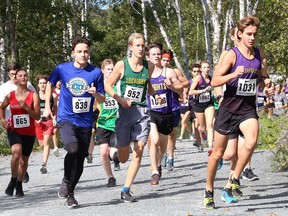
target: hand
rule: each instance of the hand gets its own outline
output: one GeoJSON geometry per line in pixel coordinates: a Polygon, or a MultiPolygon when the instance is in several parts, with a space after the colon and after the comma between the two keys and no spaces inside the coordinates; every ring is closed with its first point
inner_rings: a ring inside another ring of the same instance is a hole
{"type": "Polygon", "coordinates": [[[207,86],[204,90],[204,92],[207,92],[211,90],[211,86],[207,86]]]}
{"type": "Polygon", "coordinates": [[[94,88],[94,83],[91,83],[91,87],[87,90],[87,92],[93,95],[97,93],[97,90],[95,86],[94,88]]]}
{"type": "Polygon", "coordinates": [[[244,66],[238,66],[234,72],[231,74],[234,75],[234,78],[238,78],[239,77],[243,74],[244,74],[244,66]]]}
{"type": "Polygon", "coordinates": [[[1,122],[4,129],[7,130],[10,125],[10,122],[6,121],[5,119],[1,119],[1,122]]]}
{"type": "Polygon", "coordinates": [[[131,107],[132,103],[131,101],[121,97],[118,101],[118,103],[120,103],[123,108],[127,109],[131,107]]]}

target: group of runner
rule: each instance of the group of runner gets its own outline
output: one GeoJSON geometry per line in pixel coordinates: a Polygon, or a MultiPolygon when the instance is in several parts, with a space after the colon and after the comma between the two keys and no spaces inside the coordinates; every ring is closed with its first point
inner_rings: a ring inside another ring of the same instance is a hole
{"type": "MultiPolygon", "coordinates": [[[[144,36],[139,33],[132,33],[128,40],[129,57],[114,64],[112,60],[107,59],[102,62],[101,70],[89,63],[91,41],[77,35],[72,42],[72,51],[73,61],[58,65],[48,77],[38,77],[40,102],[38,95],[28,88],[28,75],[24,68],[8,73],[17,80],[17,87],[8,92],[1,105],[0,116],[3,126],[7,129],[9,142],[12,150],[11,171],[11,178],[5,193],[12,196],[16,187],[16,196],[23,196],[22,181],[27,168],[35,137],[35,124],[53,125],[57,117],[57,125],[64,148],[67,152],[64,161],[64,174],[57,196],[67,199],[68,208],[78,207],[78,203],[74,196],[74,190],[82,174],[85,158],[92,160],[91,140],[93,120],[93,112],[97,106],[99,114],[96,126],[96,140],[100,145],[101,161],[108,179],[107,187],[116,186],[116,180],[112,172],[110,161],[125,163],[129,159],[131,142],[133,143],[132,158],[128,168],[125,183],[121,191],[120,198],[126,202],[134,202],[138,200],[132,196],[130,189],[139,170],[145,145],[148,144],[152,170],[150,184],[154,186],[159,184],[164,166],[172,172],[174,165],[174,152],[176,140],[176,130],[179,122],[181,102],[191,104],[194,133],[196,140],[195,145],[202,149],[201,141],[207,138],[209,158],[207,172],[207,181],[204,200],[205,208],[215,208],[214,199],[214,180],[219,162],[228,155],[226,148],[229,139],[242,136],[242,145],[237,144],[231,145],[234,153],[231,159],[231,171],[228,182],[222,193],[223,200],[230,203],[242,196],[239,179],[242,172],[249,161],[256,146],[259,128],[255,102],[258,84],[262,85],[267,76],[265,55],[263,51],[254,47],[259,26],[259,20],[255,17],[247,16],[238,22],[235,32],[239,44],[225,53],[215,69],[213,79],[209,77],[210,65],[206,60],[199,65],[195,64],[190,65],[193,76],[189,81],[180,70],[171,68],[170,64],[174,54],[169,50],[163,50],[162,45],[156,43],[145,46],[144,36]],[[52,91],[60,80],[61,84],[61,97],[53,97],[52,91]],[[215,117],[212,87],[214,87],[215,97],[221,104],[215,117]],[[3,114],[10,103],[12,118],[3,114]],[[226,83],[226,89],[223,95],[221,87],[226,83]],[[41,85],[46,82],[45,93],[41,85]]],[[[42,173],[47,172],[46,166],[48,158],[49,147],[46,141],[48,137],[44,134],[42,143],[44,147],[42,173]]],[[[265,87],[262,92],[267,96],[274,94],[272,88],[265,87]]]]}

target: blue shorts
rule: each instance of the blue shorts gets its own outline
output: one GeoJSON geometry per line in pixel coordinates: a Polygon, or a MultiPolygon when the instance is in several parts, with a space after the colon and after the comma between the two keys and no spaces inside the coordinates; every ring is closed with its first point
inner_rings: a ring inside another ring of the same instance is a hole
{"type": "Polygon", "coordinates": [[[172,111],[173,115],[173,128],[175,128],[179,126],[180,116],[180,109],[179,109],[172,111]]]}

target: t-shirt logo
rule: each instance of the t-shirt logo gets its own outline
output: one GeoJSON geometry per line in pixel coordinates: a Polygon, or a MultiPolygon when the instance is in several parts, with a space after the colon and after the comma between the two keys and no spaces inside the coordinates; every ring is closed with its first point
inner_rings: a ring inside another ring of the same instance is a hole
{"type": "Polygon", "coordinates": [[[86,92],[89,88],[89,86],[86,80],[82,78],[78,77],[72,79],[71,78],[67,84],[66,82],[66,86],[69,90],[72,95],[76,96],[80,96],[86,93],[86,92]]]}

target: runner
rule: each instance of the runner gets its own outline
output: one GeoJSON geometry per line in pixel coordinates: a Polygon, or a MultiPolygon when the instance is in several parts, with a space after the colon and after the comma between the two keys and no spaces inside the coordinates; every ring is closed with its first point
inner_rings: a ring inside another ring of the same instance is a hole
{"type": "Polygon", "coordinates": [[[83,37],[77,36],[72,40],[72,54],[74,58],[73,62],[64,63],[57,66],[53,71],[48,80],[49,80],[46,87],[46,100],[44,116],[49,116],[51,112],[50,105],[50,99],[52,91],[52,87],[60,80],[62,84],[61,87],[61,95],[59,99],[59,103],[57,117],[57,123],[64,148],[67,152],[64,161],[64,176],[62,183],[57,195],[61,198],[67,198],[67,204],[70,209],[78,206],[78,203],[74,196],[74,190],[83,172],[83,166],[85,158],[88,154],[88,149],[90,141],[91,135],[93,105],[95,97],[100,103],[105,101],[103,77],[101,70],[88,63],[90,52],[90,41],[83,37]]]}
{"type": "MultiPolygon", "coordinates": [[[[5,191],[5,194],[11,196],[14,194],[14,189],[16,189],[16,197],[24,196],[22,185],[23,178],[28,166],[29,157],[32,151],[35,139],[35,124],[34,119],[37,120],[40,118],[40,108],[38,95],[33,91],[28,89],[27,85],[28,79],[28,74],[26,70],[22,69],[15,70],[15,75],[18,87],[15,91],[11,91],[5,98],[0,108],[0,116],[3,127],[7,130],[9,143],[11,147],[12,154],[11,163],[11,179],[5,191]],[[5,119],[4,113],[9,104],[10,105],[11,121],[5,119]]],[[[10,73],[11,77],[13,75],[10,73]]]]}
{"type": "MultiPolygon", "coordinates": [[[[97,121],[97,125],[96,140],[100,145],[100,155],[102,166],[108,178],[108,182],[106,186],[109,187],[116,187],[116,180],[112,172],[110,160],[115,160],[117,164],[117,170],[120,169],[119,161],[117,156],[117,148],[116,150],[117,141],[115,133],[115,122],[117,118],[118,104],[116,100],[112,98],[106,93],[106,99],[104,103],[100,103],[96,102],[97,103],[96,108],[100,111],[98,120],[97,121]]],[[[104,86],[108,78],[111,74],[115,65],[111,59],[105,59],[101,64],[101,69],[104,76],[104,86]]],[[[117,91],[115,85],[113,90],[117,91]]]]}
{"type": "MultiPolygon", "coordinates": [[[[47,173],[47,168],[46,168],[50,152],[50,138],[53,134],[53,123],[54,113],[50,113],[52,114],[46,118],[43,114],[45,107],[45,91],[48,78],[46,75],[38,75],[36,79],[36,80],[38,84],[39,92],[40,103],[41,115],[39,120],[35,121],[36,135],[37,138],[40,146],[43,147],[42,164],[40,170],[41,173],[43,174],[47,173]]],[[[54,112],[57,101],[56,97],[55,102],[53,97],[51,97],[50,102],[50,107],[54,112]]]]}
{"type": "Polygon", "coordinates": [[[189,91],[189,95],[195,95],[194,111],[199,125],[199,131],[202,136],[202,140],[204,135],[207,129],[207,138],[209,147],[208,151],[208,155],[212,154],[213,144],[213,139],[214,129],[213,127],[214,111],[215,113],[211,90],[211,77],[209,76],[210,66],[208,61],[202,61],[200,65],[201,65],[201,74],[195,77],[189,91]]]}
{"type": "MultiPolygon", "coordinates": [[[[121,140],[121,142],[117,144],[118,150],[118,156],[121,163],[124,163],[128,160],[130,151],[130,142],[134,142],[134,146],[132,160],[127,171],[127,174],[124,186],[121,191],[121,199],[125,202],[134,202],[138,200],[131,195],[130,189],[138,172],[140,166],[143,153],[144,147],[147,142],[149,130],[149,122],[150,120],[149,111],[146,104],[146,93],[148,89],[150,95],[154,95],[155,93],[149,81],[149,80],[154,69],[154,65],[143,60],[145,47],[145,43],[144,36],[139,33],[132,33],[129,37],[128,42],[128,46],[131,56],[121,61],[118,61],[115,66],[112,73],[106,82],[105,87],[106,92],[118,102],[119,106],[115,129],[117,140],[121,140]],[[120,82],[120,94],[116,93],[113,88],[114,84],[119,80],[120,82]]],[[[161,97],[155,96],[156,100],[161,97]]]]}
{"type": "MultiPolygon", "coordinates": [[[[12,62],[12,63],[8,65],[8,72],[9,80],[0,86],[0,105],[1,105],[5,98],[11,91],[15,91],[17,88],[17,81],[15,76],[16,70],[21,68],[20,64],[16,62],[12,62]]],[[[11,115],[10,106],[8,106],[5,111],[5,120],[9,120],[11,117],[11,115]]],[[[27,171],[26,172],[23,179],[23,183],[27,183],[29,180],[29,175],[27,171]]],[[[29,89],[35,92],[36,92],[35,88],[32,85],[29,81],[28,81],[27,85],[29,89]]]]}
{"type": "MultiPolygon", "coordinates": [[[[214,86],[221,86],[226,83],[226,89],[215,123],[215,129],[214,148],[211,156],[209,157],[207,173],[207,180],[204,201],[204,205],[207,209],[211,209],[215,208],[214,199],[214,181],[217,169],[217,165],[222,157],[227,145],[229,134],[238,134],[240,130],[244,134],[245,143],[239,154],[237,163],[234,171],[230,177],[230,181],[232,188],[232,193],[235,198],[243,196],[240,187],[239,178],[245,166],[251,157],[257,143],[258,131],[258,123],[256,109],[256,96],[258,80],[262,81],[267,77],[266,62],[266,58],[264,52],[254,47],[259,26],[259,21],[256,17],[248,16],[240,20],[237,25],[238,31],[237,36],[241,39],[238,47],[230,50],[224,57],[214,74],[211,84],[214,86]]],[[[269,95],[274,93],[271,89],[265,88],[264,93],[269,95]]]]}
{"type": "Polygon", "coordinates": [[[161,100],[157,101],[152,95],[147,94],[147,104],[150,109],[150,113],[151,117],[149,139],[150,137],[150,146],[149,150],[151,162],[152,170],[152,174],[150,184],[154,186],[159,184],[160,179],[162,174],[161,159],[166,151],[167,147],[168,136],[173,129],[172,100],[172,89],[180,95],[183,91],[183,87],[178,79],[176,74],[174,70],[170,68],[163,67],[161,64],[161,58],[166,56],[165,54],[161,55],[162,51],[162,44],[149,44],[146,48],[146,54],[148,60],[156,66],[152,74],[151,79],[151,84],[154,90],[157,94],[161,96],[161,100]]]}

